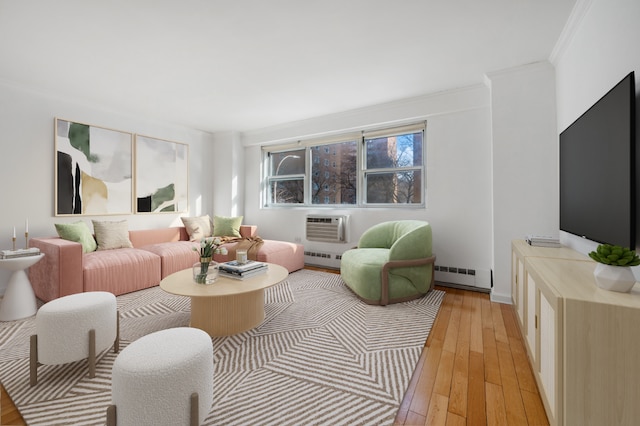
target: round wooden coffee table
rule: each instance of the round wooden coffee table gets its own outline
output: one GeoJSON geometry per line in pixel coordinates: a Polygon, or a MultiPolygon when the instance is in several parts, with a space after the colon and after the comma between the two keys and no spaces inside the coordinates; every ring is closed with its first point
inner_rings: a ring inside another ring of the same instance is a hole
{"type": "Polygon", "coordinates": [[[237,280],[221,276],[211,285],[198,284],[193,281],[191,268],[177,272],[166,277],[160,282],[161,289],[172,294],[191,297],[191,319],[190,326],[204,330],[212,336],[227,336],[243,332],[253,328],[260,324],[265,319],[264,306],[264,290],[284,280],[288,275],[287,269],[279,265],[268,263],[268,270],[261,274],[242,280],[237,280]]]}

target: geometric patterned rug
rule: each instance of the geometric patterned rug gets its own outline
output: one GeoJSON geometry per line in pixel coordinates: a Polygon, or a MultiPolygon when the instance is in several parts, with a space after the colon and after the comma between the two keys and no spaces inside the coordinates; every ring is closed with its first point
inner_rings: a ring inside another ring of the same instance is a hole
{"type": "MultiPolygon", "coordinates": [[[[211,411],[204,425],[389,425],[393,422],[445,293],[437,290],[418,300],[384,307],[367,305],[355,297],[342,281],[340,275],[302,269],[289,275],[286,280],[265,292],[265,321],[257,328],[234,336],[214,338],[214,397],[211,411]]],[[[38,366],[38,386],[29,387],[29,336],[34,333],[34,321],[32,317],[24,320],[0,323],[0,380],[28,425],[105,425],[106,409],[111,400],[111,369],[116,356],[111,349],[99,354],[95,378],[88,379],[86,361],[54,366],[38,366]]],[[[169,294],[155,287],[117,297],[121,318],[121,350],[139,337],[165,328],[189,326],[190,299],[169,294]]]]}

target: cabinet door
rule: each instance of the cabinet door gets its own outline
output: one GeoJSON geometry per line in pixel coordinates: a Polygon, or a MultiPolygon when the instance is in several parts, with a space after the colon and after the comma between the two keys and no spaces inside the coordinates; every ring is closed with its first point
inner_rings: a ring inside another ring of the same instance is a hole
{"type": "Polygon", "coordinates": [[[525,319],[526,341],[529,350],[529,354],[532,359],[532,364],[536,370],[539,366],[538,361],[538,355],[536,341],[537,343],[537,320],[536,297],[537,287],[534,278],[528,273],[526,274],[525,289],[526,300],[525,305],[525,319]]]}
{"type": "Polygon", "coordinates": [[[545,287],[540,287],[539,292],[539,338],[538,345],[540,382],[543,389],[542,395],[551,424],[558,424],[561,417],[558,412],[561,408],[558,402],[561,394],[562,377],[561,373],[562,365],[562,332],[560,328],[562,321],[562,307],[557,296],[545,287]]]}
{"type": "Polygon", "coordinates": [[[521,258],[517,258],[517,275],[518,279],[517,296],[519,302],[517,308],[517,315],[520,322],[521,329],[524,329],[525,323],[525,284],[524,286],[525,277],[524,260],[521,258]]]}

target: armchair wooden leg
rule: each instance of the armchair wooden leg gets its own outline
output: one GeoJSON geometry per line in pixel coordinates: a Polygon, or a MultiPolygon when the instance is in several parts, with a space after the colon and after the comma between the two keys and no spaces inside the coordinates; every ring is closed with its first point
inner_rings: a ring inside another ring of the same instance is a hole
{"type": "Polygon", "coordinates": [[[89,352],[88,361],[89,377],[94,379],[96,370],[96,343],[95,330],[91,329],[89,332],[89,352]]]}
{"type": "Polygon", "coordinates": [[[116,426],[117,422],[117,415],[116,406],[114,405],[110,405],[107,407],[106,418],[106,426],[116,426]]]}
{"type": "Polygon", "coordinates": [[[37,339],[37,335],[31,335],[30,338],[30,386],[32,387],[37,384],[37,372],[38,358],[37,339]]]}
{"type": "Polygon", "coordinates": [[[381,275],[381,285],[380,306],[384,306],[388,305],[389,301],[389,268],[387,264],[382,266],[381,275]]]}
{"type": "Polygon", "coordinates": [[[191,396],[190,417],[190,426],[198,426],[199,424],[199,397],[197,392],[193,392],[191,396]]]}
{"type": "Polygon", "coordinates": [[[118,353],[119,351],[120,337],[120,313],[118,309],[117,313],[116,330],[116,338],[114,342],[114,353],[118,353]]]}

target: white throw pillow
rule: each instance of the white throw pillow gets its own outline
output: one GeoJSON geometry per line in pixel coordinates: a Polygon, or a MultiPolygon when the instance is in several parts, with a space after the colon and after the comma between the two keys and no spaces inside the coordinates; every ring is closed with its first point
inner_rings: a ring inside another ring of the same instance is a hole
{"type": "Polygon", "coordinates": [[[98,221],[92,220],[93,224],[96,241],[98,246],[96,250],[105,250],[121,248],[133,248],[132,244],[129,238],[128,225],[126,220],[120,221],[98,221]]]}
{"type": "Polygon", "coordinates": [[[212,236],[212,225],[211,220],[209,215],[197,217],[180,217],[189,235],[191,241],[199,241],[204,238],[212,236]]]}

